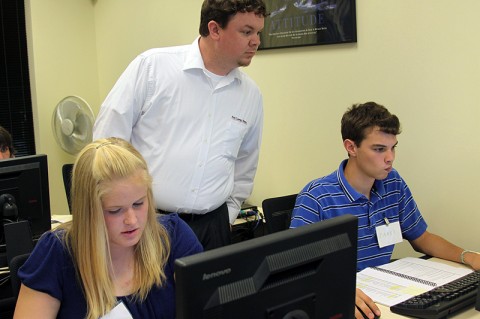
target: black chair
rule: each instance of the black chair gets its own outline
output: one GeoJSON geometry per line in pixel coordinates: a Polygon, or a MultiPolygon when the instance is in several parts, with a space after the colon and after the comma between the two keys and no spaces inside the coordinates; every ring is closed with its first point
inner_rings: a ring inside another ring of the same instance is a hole
{"type": "Polygon", "coordinates": [[[262,203],[262,209],[265,217],[266,225],[267,230],[269,234],[280,231],[288,229],[290,225],[291,216],[296,200],[297,194],[290,195],[273,198],[265,199],[262,203]]]}
{"type": "Polygon", "coordinates": [[[30,253],[18,255],[12,258],[9,265],[11,283],[13,296],[15,300],[15,302],[18,297],[18,295],[20,290],[21,282],[18,276],[18,270],[24,263],[28,258],[30,256],[30,253]]]}
{"type": "Polygon", "coordinates": [[[62,166],[62,172],[64,184],[66,195],[67,200],[70,213],[71,213],[71,207],[70,194],[71,182],[71,178],[73,166],[74,164],[67,163],[62,166]]]}

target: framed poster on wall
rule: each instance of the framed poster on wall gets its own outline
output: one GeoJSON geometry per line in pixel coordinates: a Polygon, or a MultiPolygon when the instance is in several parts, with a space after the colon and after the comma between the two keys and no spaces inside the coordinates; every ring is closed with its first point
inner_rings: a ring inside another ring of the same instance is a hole
{"type": "Polygon", "coordinates": [[[265,25],[260,37],[261,41],[260,49],[268,49],[288,47],[357,42],[356,29],[356,11],[355,0],[264,0],[267,10],[271,14],[265,20],[265,25]]]}

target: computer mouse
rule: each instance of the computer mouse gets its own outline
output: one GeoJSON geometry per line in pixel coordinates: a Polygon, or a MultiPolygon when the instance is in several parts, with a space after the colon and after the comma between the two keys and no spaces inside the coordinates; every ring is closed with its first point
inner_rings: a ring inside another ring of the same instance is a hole
{"type": "MultiPolygon", "coordinates": [[[[362,315],[364,319],[371,319],[359,308],[357,308],[360,312],[362,315]]],[[[378,319],[381,317],[375,314],[374,315],[374,319],[378,319]]]]}

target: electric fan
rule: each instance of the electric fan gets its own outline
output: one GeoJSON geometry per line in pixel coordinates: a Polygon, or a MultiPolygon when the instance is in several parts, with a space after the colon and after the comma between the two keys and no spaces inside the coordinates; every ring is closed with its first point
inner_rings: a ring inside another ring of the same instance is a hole
{"type": "Polygon", "coordinates": [[[52,128],[56,141],[63,150],[70,154],[75,155],[86,145],[92,141],[93,137],[93,132],[92,132],[94,121],[93,111],[85,100],[77,96],[69,96],[62,99],[56,106],[52,118],[52,128]]]}

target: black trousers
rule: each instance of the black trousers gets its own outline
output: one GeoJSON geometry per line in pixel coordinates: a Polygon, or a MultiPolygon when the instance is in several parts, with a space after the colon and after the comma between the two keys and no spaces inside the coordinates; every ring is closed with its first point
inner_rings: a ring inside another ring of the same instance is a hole
{"type": "Polygon", "coordinates": [[[218,208],[203,215],[179,213],[179,217],[183,219],[190,227],[196,235],[203,247],[205,251],[225,246],[231,244],[231,232],[230,228],[228,208],[226,202],[218,208]]]}

